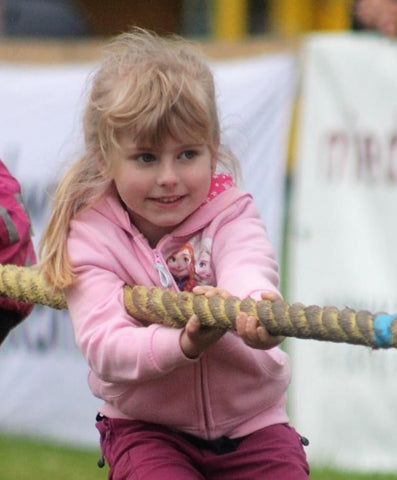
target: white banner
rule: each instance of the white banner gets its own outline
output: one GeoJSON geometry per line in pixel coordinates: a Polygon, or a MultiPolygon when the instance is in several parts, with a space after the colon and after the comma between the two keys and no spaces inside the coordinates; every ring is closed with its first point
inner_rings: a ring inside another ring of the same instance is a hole
{"type": "MultiPolygon", "coordinates": [[[[32,315],[12,332],[0,349],[0,393],[2,404],[0,411],[0,430],[28,434],[42,435],[62,441],[84,444],[97,444],[98,438],[94,425],[95,414],[99,401],[91,395],[86,384],[86,365],[75,346],[67,314],[43,307],[36,307],[32,315]]],[[[87,77],[95,65],[36,66],[28,65],[15,66],[2,64],[0,68],[0,156],[22,185],[23,193],[33,224],[36,247],[49,214],[50,194],[66,165],[77,158],[81,146],[80,125],[80,109],[83,104],[87,77]]],[[[220,111],[226,138],[241,159],[246,189],[254,194],[260,211],[268,227],[269,235],[279,251],[281,243],[284,179],[286,147],[295,88],[295,60],[293,56],[281,54],[229,62],[216,62],[213,66],[218,86],[220,111]]]]}
{"type": "MultiPolygon", "coordinates": [[[[299,301],[305,304],[348,306],[373,312],[397,313],[397,225],[396,220],[397,186],[397,45],[395,41],[377,36],[346,34],[324,34],[309,36],[303,48],[303,88],[298,136],[299,144],[291,207],[291,235],[289,239],[289,286],[287,298],[289,302],[299,301]]],[[[397,352],[393,350],[371,350],[365,347],[311,341],[295,340],[290,342],[293,359],[293,380],[291,394],[292,418],[298,429],[312,441],[307,451],[312,463],[366,470],[397,470],[397,416],[395,412],[397,401],[397,352]]]]}

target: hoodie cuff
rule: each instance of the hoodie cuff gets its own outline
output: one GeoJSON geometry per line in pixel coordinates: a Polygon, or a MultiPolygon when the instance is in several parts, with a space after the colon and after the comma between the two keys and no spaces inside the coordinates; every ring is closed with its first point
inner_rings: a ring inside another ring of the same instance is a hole
{"type": "Polygon", "coordinates": [[[165,372],[170,371],[180,366],[190,364],[198,361],[200,357],[192,359],[186,356],[182,350],[180,344],[180,337],[183,329],[162,326],[158,326],[153,333],[151,343],[151,356],[158,370],[165,372]]]}

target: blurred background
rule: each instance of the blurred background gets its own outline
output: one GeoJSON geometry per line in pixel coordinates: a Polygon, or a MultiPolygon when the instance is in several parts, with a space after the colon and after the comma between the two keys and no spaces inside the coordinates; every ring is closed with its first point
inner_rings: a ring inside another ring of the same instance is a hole
{"type": "Polygon", "coordinates": [[[254,35],[291,36],[312,30],[345,29],[351,25],[351,2],[347,0],[302,0],[298,2],[291,0],[104,0],[99,3],[94,0],[1,0],[1,31],[3,36],[10,38],[20,37],[49,38],[78,38],[90,36],[104,36],[113,35],[125,30],[132,25],[138,25],[162,33],[172,32],[195,37],[227,39],[234,39],[254,35]]]}

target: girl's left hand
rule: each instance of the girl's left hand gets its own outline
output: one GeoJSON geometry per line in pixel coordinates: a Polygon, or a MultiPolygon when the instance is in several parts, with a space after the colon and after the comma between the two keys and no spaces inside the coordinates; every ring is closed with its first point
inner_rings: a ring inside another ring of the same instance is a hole
{"type": "MultiPolygon", "coordinates": [[[[278,345],[286,338],[282,336],[274,336],[270,335],[266,328],[262,326],[257,317],[249,316],[245,312],[240,312],[236,318],[236,330],[238,334],[246,344],[252,348],[266,350],[274,347],[278,345]]],[[[273,292],[264,292],[261,296],[263,300],[267,300],[274,301],[280,298],[280,296],[273,292]]]]}

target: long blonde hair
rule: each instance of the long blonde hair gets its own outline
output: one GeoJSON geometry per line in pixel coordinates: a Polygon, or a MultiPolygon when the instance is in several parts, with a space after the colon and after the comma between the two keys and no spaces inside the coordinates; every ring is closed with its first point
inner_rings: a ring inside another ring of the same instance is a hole
{"type": "Polygon", "coordinates": [[[112,154],[119,149],[118,137],[121,131],[129,131],[138,143],[158,145],[169,135],[173,138],[207,143],[218,158],[232,173],[238,172],[236,164],[230,156],[224,153],[220,143],[220,130],[213,75],[202,55],[188,42],[178,37],[161,37],[142,29],[136,28],[130,32],[119,35],[110,43],[104,61],[94,76],[83,116],[84,144],[85,148],[82,158],[75,163],[61,180],[55,194],[52,213],[41,240],[41,268],[48,283],[57,289],[62,289],[73,282],[74,276],[67,250],[67,238],[70,221],[81,212],[90,207],[106,193],[111,184],[112,154]]]}

